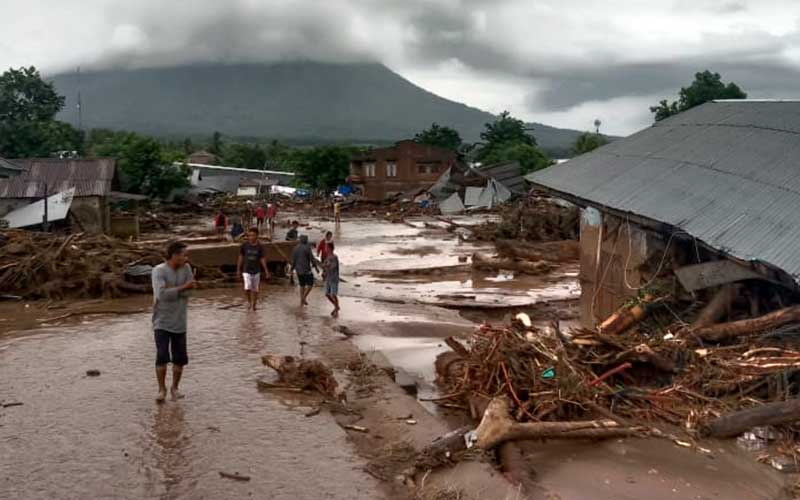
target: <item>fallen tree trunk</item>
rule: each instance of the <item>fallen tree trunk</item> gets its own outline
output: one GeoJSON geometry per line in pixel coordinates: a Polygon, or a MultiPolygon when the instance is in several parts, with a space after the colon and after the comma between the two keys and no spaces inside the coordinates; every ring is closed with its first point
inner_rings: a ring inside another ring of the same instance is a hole
{"type": "Polygon", "coordinates": [[[510,259],[501,259],[488,257],[475,252],[472,257],[472,265],[474,269],[496,271],[506,270],[520,272],[525,274],[536,275],[544,274],[553,270],[556,266],[551,263],[542,261],[537,262],[517,261],[510,259]]]}
{"type": "Polygon", "coordinates": [[[654,296],[647,294],[640,302],[632,306],[624,306],[620,308],[599,325],[598,329],[600,334],[607,335],[615,335],[623,333],[646,318],[650,311],[652,303],[656,300],[654,296]]]}
{"type": "Polygon", "coordinates": [[[781,309],[757,318],[741,320],[698,328],[690,330],[691,334],[700,339],[711,342],[719,342],[736,337],[755,334],[763,332],[767,330],[777,328],[788,324],[800,322],[800,306],[794,306],[781,309]]]}
{"type": "Polygon", "coordinates": [[[480,424],[476,430],[478,446],[484,449],[492,449],[505,442],[510,441],[548,438],[561,439],[601,439],[636,435],[641,433],[643,429],[621,427],[618,423],[612,420],[601,420],[558,422],[535,422],[521,423],[516,421],[511,417],[509,400],[503,397],[492,399],[486,410],[480,424]]]}
{"type": "Polygon", "coordinates": [[[720,321],[729,310],[731,305],[741,292],[742,286],[737,284],[726,284],[721,287],[714,296],[702,310],[695,321],[691,325],[692,328],[699,328],[712,325],[720,321]]]}
{"type": "Polygon", "coordinates": [[[511,417],[509,400],[504,397],[498,397],[491,400],[486,408],[479,426],[472,432],[471,428],[465,426],[450,432],[437,439],[423,450],[419,455],[418,464],[427,464],[449,458],[454,454],[469,448],[468,441],[471,437],[477,446],[486,450],[493,449],[506,442],[539,439],[602,439],[641,435],[647,429],[621,426],[613,420],[601,420],[558,422],[537,422],[519,423],[511,417]]]}
{"type": "Polygon", "coordinates": [[[791,400],[769,403],[757,407],[730,413],[710,422],[703,430],[706,435],[712,437],[734,437],[754,427],[769,425],[777,425],[790,423],[800,420],[800,399],[791,399],[791,400]]]}
{"type": "Polygon", "coordinates": [[[498,252],[502,257],[535,261],[543,260],[553,262],[572,262],[579,260],[579,242],[576,240],[566,240],[549,242],[545,242],[534,244],[512,240],[497,240],[495,244],[498,252]]]}

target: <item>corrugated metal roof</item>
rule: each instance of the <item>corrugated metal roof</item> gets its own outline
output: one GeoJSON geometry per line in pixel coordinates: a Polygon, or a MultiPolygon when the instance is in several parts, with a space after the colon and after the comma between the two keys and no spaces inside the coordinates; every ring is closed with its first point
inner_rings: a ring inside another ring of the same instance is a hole
{"type": "Polygon", "coordinates": [[[523,175],[522,168],[518,161],[510,161],[477,167],[478,171],[487,177],[493,178],[502,184],[514,194],[523,194],[527,191],[525,178],[523,175]]]}
{"type": "Polygon", "coordinates": [[[96,196],[106,196],[111,192],[115,174],[115,160],[108,158],[98,159],[37,159],[15,160],[16,164],[23,166],[24,172],[15,177],[0,181],[0,198],[40,198],[44,196],[45,184],[49,194],[65,191],[73,187],[75,188],[75,197],[96,196]]]}
{"type": "Polygon", "coordinates": [[[681,229],[712,247],[744,260],[765,262],[786,271],[797,280],[800,276],[800,181],[800,102],[776,102],[720,101],[708,103],[657,123],[635,134],[559,165],[530,174],[525,178],[534,183],[599,205],[649,218],[681,229]]]}

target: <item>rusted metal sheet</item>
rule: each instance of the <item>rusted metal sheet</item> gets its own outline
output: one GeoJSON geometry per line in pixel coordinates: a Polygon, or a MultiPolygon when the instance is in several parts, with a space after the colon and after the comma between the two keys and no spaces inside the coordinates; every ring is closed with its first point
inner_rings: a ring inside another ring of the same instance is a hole
{"type": "Polygon", "coordinates": [[[675,272],[681,284],[686,290],[691,292],[698,290],[749,279],[763,279],[764,277],[755,271],[730,260],[719,260],[694,265],[686,266],[676,269],[675,272]]]}

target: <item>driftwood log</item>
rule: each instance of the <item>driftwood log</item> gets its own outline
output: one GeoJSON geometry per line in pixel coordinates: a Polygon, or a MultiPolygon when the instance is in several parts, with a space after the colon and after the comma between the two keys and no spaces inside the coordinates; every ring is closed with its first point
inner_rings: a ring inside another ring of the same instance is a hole
{"type": "Polygon", "coordinates": [[[722,286],[702,310],[691,326],[695,329],[712,325],[719,322],[729,311],[732,304],[741,292],[742,286],[738,284],[727,284],[722,286]]]}
{"type": "Polygon", "coordinates": [[[557,439],[601,439],[636,435],[641,433],[643,429],[622,427],[617,422],[610,420],[573,421],[565,422],[535,422],[521,423],[514,420],[510,412],[510,404],[507,398],[499,397],[492,400],[484,413],[483,419],[476,430],[478,446],[484,449],[492,449],[505,442],[510,441],[548,438],[557,439]]]}
{"type": "Polygon", "coordinates": [[[533,244],[514,240],[496,240],[495,245],[500,256],[507,258],[535,261],[566,262],[578,261],[580,247],[578,240],[567,240],[537,243],[533,244]]]}
{"type": "Polygon", "coordinates": [[[506,270],[520,272],[525,274],[536,275],[546,274],[554,269],[555,265],[549,262],[541,261],[534,262],[524,261],[519,261],[511,259],[492,258],[475,252],[472,257],[472,265],[474,269],[495,271],[506,270]]]}
{"type": "Polygon", "coordinates": [[[800,323],[800,306],[792,306],[787,308],[781,309],[759,317],[750,319],[746,319],[725,323],[691,329],[690,333],[697,338],[710,342],[720,342],[737,337],[756,334],[792,323],[800,323]]]}
{"type": "Polygon", "coordinates": [[[647,294],[641,302],[631,306],[626,305],[621,307],[598,326],[599,333],[603,335],[616,335],[621,334],[645,319],[651,310],[652,303],[656,300],[654,296],[647,294]]]}
{"type": "Polygon", "coordinates": [[[800,420],[800,399],[791,399],[791,400],[769,403],[756,407],[731,413],[718,418],[710,422],[703,430],[705,434],[711,437],[733,437],[755,427],[767,425],[778,425],[790,423],[800,420]]]}
{"type": "Polygon", "coordinates": [[[338,400],[343,400],[345,395],[335,378],[332,370],[319,360],[299,359],[292,356],[270,355],[265,355],[261,357],[263,364],[270,367],[278,373],[280,382],[290,387],[305,390],[314,390],[338,400]]]}
{"type": "MultiPolygon", "coordinates": [[[[479,426],[474,430],[475,444],[485,450],[490,450],[510,441],[541,439],[602,439],[640,435],[646,430],[638,427],[625,427],[612,420],[571,421],[567,422],[534,422],[520,423],[513,419],[509,400],[504,397],[498,397],[491,400],[486,408],[479,426]]],[[[421,452],[420,457],[425,457],[425,461],[434,458],[449,457],[453,454],[467,449],[467,440],[471,431],[470,427],[462,427],[439,438],[421,452]]]]}

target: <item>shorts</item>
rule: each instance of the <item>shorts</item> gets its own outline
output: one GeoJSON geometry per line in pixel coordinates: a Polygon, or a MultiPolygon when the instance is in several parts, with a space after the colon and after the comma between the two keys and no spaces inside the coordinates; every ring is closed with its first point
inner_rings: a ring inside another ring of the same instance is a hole
{"type": "Polygon", "coordinates": [[[163,330],[155,330],[154,335],[157,351],[156,362],[156,366],[162,366],[172,362],[174,365],[183,366],[188,364],[188,357],[186,343],[186,333],[176,333],[163,330]]]}
{"type": "Polygon", "coordinates": [[[338,295],[338,289],[339,281],[337,280],[335,281],[326,281],[325,284],[325,295],[336,296],[338,295]]]}
{"type": "Polygon", "coordinates": [[[313,287],[314,283],[314,276],[311,272],[307,274],[298,274],[298,282],[299,286],[304,287],[313,287]]]}
{"type": "Polygon", "coordinates": [[[250,274],[252,273],[242,273],[244,284],[244,290],[248,291],[259,292],[260,277],[260,273],[250,274]]]}

